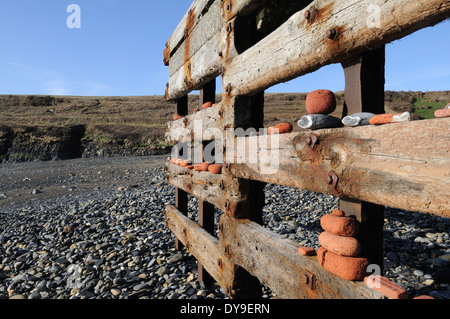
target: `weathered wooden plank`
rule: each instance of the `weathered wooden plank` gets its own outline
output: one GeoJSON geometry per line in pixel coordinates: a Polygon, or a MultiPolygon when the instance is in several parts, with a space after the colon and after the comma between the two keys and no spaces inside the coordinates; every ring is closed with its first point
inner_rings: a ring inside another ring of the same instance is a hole
{"type": "MultiPolygon", "coordinates": [[[[195,0],[191,5],[183,18],[180,22],[167,42],[164,55],[165,57],[164,62],[168,64],[175,52],[184,48],[183,44],[186,34],[186,30],[197,33],[200,35],[205,32],[208,34],[214,34],[210,32],[224,24],[224,21],[228,21],[234,19],[238,14],[243,16],[247,15],[263,4],[266,0],[230,0],[226,1],[218,0],[195,0]],[[201,20],[209,20],[209,28],[205,27],[197,28],[197,24],[201,22],[201,20]],[[210,11],[214,11],[214,18],[205,15],[210,11]],[[221,20],[217,15],[217,7],[220,7],[221,20]],[[202,30],[197,32],[196,28],[202,30]]],[[[191,53],[194,53],[198,50],[194,49],[191,53]]],[[[204,36],[204,38],[211,38],[204,36]]],[[[195,45],[195,47],[201,47],[199,46],[195,45]]]]}
{"type": "Polygon", "coordinates": [[[222,20],[221,3],[216,1],[206,7],[203,12],[199,13],[195,7],[194,11],[187,17],[191,17],[196,20],[190,24],[187,22],[181,42],[178,45],[175,51],[171,51],[171,56],[168,64],[169,66],[169,74],[172,75],[177,70],[201,49],[211,38],[216,36],[218,32],[222,29],[224,24],[222,20]]]}
{"type": "Polygon", "coordinates": [[[295,14],[285,23],[258,43],[233,59],[227,66],[224,75],[224,85],[231,85],[234,95],[251,95],[274,85],[314,71],[327,64],[339,62],[368,50],[377,48],[392,41],[403,37],[425,27],[433,25],[449,17],[450,13],[450,0],[413,1],[407,0],[342,0],[328,1],[318,0],[311,3],[316,9],[316,18],[311,21],[305,20],[305,12],[309,7],[295,14]],[[380,28],[374,22],[379,16],[380,28]]]}
{"type": "Polygon", "coordinates": [[[230,97],[223,100],[215,106],[199,111],[195,114],[191,114],[182,119],[172,121],[167,123],[167,129],[165,135],[166,143],[173,144],[180,142],[223,140],[230,138],[228,129],[241,128],[245,129],[252,127],[254,118],[262,118],[252,113],[252,109],[261,112],[262,108],[262,103],[253,101],[256,99],[249,97],[230,97]]]}
{"type": "Polygon", "coordinates": [[[191,169],[187,169],[174,164],[166,164],[166,170],[167,172],[166,177],[167,183],[185,191],[201,200],[211,203],[222,211],[227,213],[237,218],[244,216],[249,212],[250,204],[247,195],[249,193],[250,181],[224,176],[223,174],[214,174],[207,172],[197,172],[191,169]]]}
{"type": "Polygon", "coordinates": [[[210,234],[199,225],[185,216],[173,206],[167,206],[165,212],[165,217],[166,223],[169,228],[184,245],[189,252],[197,259],[214,279],[223,287],[232,287],[235,275],[235,266],[224,254],[219,244],[219,240],[210,234]]]}
{"type": "Polygon", "coordinates": [[[450,207],[448,194],[450,193],[450,138],[449,133],[450,118],[445,118],[375,126],[365,126],[353,128],[328,129],[312,132],[319,139],[312,151],[307,143],[310,132],[284,134],[273,140],[265,140],[267,136],[237,138],[236,141],[242,145],[252,145],[250,151],[243,155],[243,148],[234,151],[233,157],[229,156],[232,145],[226,145],[227,153],[226,161],[230,163],[229,173],[235,177],[256,180],[300,188],[327,194],[358,199],[376,204],[450,217],[450,207]],[[338,178],[335,189],[330,183],[329,174],[332,170],[338,178]]]}
{"type": "Polygon", "coordinates": [[[383,297],[377,292],[369,288],[363,282],[352,282],[344,280],[330,273],[321,267],[315,256],[309,257],[298,254],[299,245],[249,220],[236,220],[226,215],[222,215],[219,226],[221,231],[220,244],[232,261],[241,266],[271,289],[279,297],[283,299],[359,299],[363,298],[378,299],[383,297]],[[306,276],[311,279],[314,275],[313,282],[305,283],[306,276]]]}
{"type": "Polygon", "coordinates": [[[208,10],[209,7],[214,0],[194,0],[186,13],[170,37],[166,44],[166,48],[164,51],[164,60],[165,64],[168,64],[171,56],[181,45],[184,40],[187,31],[189,32],[193,30],[193,29],[201,18],[201,13],[208,10]]]}
{"type": "Polygon", "coordinates": [[[170,76],[165,95],[167,101],[173,101],[187,94],[193,90],[199,89],[205,84],[209,82],[222,73],[225,61],[237,55],[236,49],[234,45],[234,34],[232,31],[234,27],[234,19],[225,25],[204,43],[195,53],[190,51],[189,42],[189,38],[185,41],[184,46],[185,47],[182,51],[178,50],[176,54],[175,60],[180,62],[170,62],[170,76]]]}

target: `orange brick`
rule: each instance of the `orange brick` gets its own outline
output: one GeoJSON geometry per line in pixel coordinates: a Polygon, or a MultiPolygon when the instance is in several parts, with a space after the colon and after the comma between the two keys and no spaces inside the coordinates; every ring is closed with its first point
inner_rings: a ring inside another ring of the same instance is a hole
{"type": "Polygon", "coordinates": [[[207,102],[203,104],[202,108],[204,109],[208,108],[212,106],[212,102],[207,102]]]}
{"type": "Polygon", "coordinates": [[[407,299],[408,295],[407,291],[402,287],[386,278],[379,275],[372,275],[364,278],[364,283],[371,288],[378,291],[389,298],[394,299],[407,299]]]}
{"type": "Polygon", "coordinates": [[[299,247],[298,250],[299,254],[305,256],[312,256],[316,255],[316,252],[314,248],[310,247],[302,246],[303,247],[299,247]]]}
{"type": "Polygon", "coordinates": [[[439,109],[435,111],[435,114],[434,112],[436,118],[439,118],[450,117],[450,108],[445,108],[443,109],[439,109]]]}
{"type": "Polygon", "coordinates": [[[222,165],[218,164],[212,164],[208,166],[208,171],[213,174],[221,174],[222,170],[222,165]]]}
{"type": "Polygon", "coordinates": [[[359,232],[360,226],[359,222],[355,219],[350,217],[341,217],[330,214],[326,214],[321,218],[320,222],[321,226],[324,230],[336,235],[340,236],[351,237],[355,237],[359,232]]]}
{"type": "Polygon", "coordinates": [[[367,269],[369,262],[366,258],[354,257],[349,257],[338,255],[334,253],[328,251],[324,248],[320,247],[317,252],[317,258],[320,265],[328,271],[346,280],[353,281],[362,281],[367,274],[367,269]]]}

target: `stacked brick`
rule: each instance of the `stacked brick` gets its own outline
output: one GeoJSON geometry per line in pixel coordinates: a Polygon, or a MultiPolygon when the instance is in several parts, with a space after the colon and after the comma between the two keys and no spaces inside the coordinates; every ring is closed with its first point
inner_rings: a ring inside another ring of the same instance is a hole
{"type": "Polygon", "coordinates": [[[321,245],[317,252],[317,257],[320,264],[328,271],[337,275],[342,278],[352,281],[362,281],[367,275],[366,269],[369,264],[369,259],[360,256],[361,250],[361,246],[359,242],[355,237],[358,235],[360,228],[359,222],[353,218],[345,216],[341,210],[335,210],[330,214],[324,215],[321,219],[321,226],[325,231],[319,235],[319,242],[321,245]]]}

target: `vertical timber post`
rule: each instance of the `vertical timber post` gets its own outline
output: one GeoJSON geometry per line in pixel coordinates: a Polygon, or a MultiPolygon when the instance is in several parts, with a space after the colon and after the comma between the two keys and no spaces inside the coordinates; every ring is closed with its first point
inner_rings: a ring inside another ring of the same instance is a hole
{"type": "MultiPolygon", "coordinates": [[[[214,205],[205,201],[199,199],[198,206],[198,222],[200,226],[213,236],[214,234],[214,205]]],[[[215,102],[216,81],[214,80],[204,85],[200,91],[199,102],[199,108],[201,109],[204,103],[210,102],[214,104],[215,102]]],[[[214,281],[212,277],[204,268],[202,264],[198,262],[198,280],[206,286],[210,286],[214,281]]],[[[203,145],[202,150],[202,159],[204,159],[203,152],[205,145],[203,145]]]]}
{"type": "MultiPolygon", "coordinates": [[[[385,46],[365,53],[353,60],[342,63],[345,75],[345,98],[343,116],[349,115],[359,112],[369,112],[377,114],[385,114],[384,103],[385,65],[385,46]]],[[[384,206],[382,206],[358,200],[347,198],[340,198],[340,208],[344,211],[347,216],[355,216],[361,224],[361,229],[358,238],[362,246],[362,256],[368,258],[371,264],[376,264],[380,267],[380,271],[383,272],[383,238],[384,206]]]]}
{"type": "MultiPolygon", "coordinates": [[[[175,190],[175,205],[178,210],[187,216],[188,208],[188,193],[181,189],[177,188],[175,190]]],[[[188,97],[187,95],[177,100],[177,114],[184,116],[188,115],[188,97]]],[[[180,251],[183,247],[182,242],[177,238],[175,240],[175,248],[180,251]]],[[[180,151],[177,147],[176,151],[178,156],[180,151]]]]}

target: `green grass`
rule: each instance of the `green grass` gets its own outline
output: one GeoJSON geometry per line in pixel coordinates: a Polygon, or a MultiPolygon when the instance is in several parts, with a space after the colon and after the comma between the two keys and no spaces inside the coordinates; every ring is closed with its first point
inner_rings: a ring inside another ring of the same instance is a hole
{"type": "Polygon", "coordinates": [[[418,98],[414,104],[414,108],[415,108],[413,113],[417,115],[422,119],[431,119],[435,118],[434,113],[437,109],[441,109],[446,106],[446,101],[431,101],[425,98],[418,98]]]}

